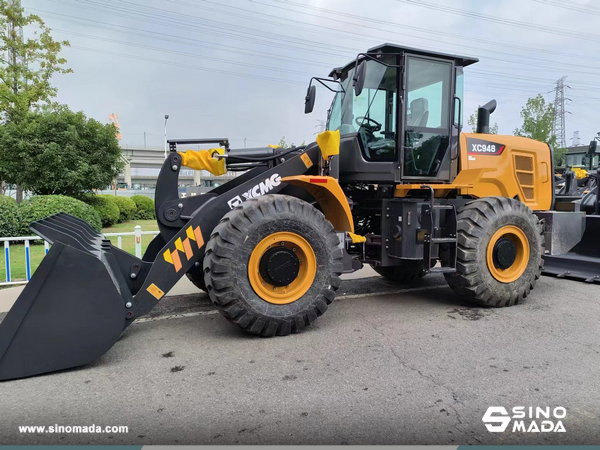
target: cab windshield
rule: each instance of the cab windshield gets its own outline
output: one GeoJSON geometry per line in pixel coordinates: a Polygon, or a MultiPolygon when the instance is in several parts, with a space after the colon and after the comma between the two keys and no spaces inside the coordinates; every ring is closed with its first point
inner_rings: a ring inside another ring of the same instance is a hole
{"type": "Polygon", "coordinates": [[[586,169],[590,167],[590,161],[591,163],[591,168],[597,168],[599,160],[599,155],[594,155],[591,161],[590,160],[591,156],[586,153],[581,153],[577,154],[566,154],[565,156],[566,162],[565,167],[581,167],[586,169]]]}
{"type": "Polygon", "coordinates": [[[397,69],[393,67],[388,67],[374,60],[367,60],[366,77],[363,90],[359,96],[355,95],[352,84],[355,68],[349,70],[346,77],[340,84],[331,107],[327,125],[327,130],[339,130],[341,134],[359,133],[367,160],[387,161],[396,159],[396,112],[397,90],[397,69]]]}

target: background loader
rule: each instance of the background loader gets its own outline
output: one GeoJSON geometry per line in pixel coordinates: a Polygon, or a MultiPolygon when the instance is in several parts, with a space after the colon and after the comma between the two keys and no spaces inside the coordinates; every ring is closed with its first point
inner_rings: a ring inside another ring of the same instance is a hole
{"type": "Polygon", "coordinates": [[[592,140],[586,152],[574,152],[565,154],[566,168],[559,178],[561,183],[557,183],[556,196],[557,201],[556,208],[565,211],[584,211],[586,215],[586,228],[582,239],[568,252],[564,254],[548,255],[544,257],[545,261],[544,274],[596,283],[600,283],[600,205],[598,192],[600,176],[598,145],[598,140],[592,140]]]}
{"type": "Polygon", "coordinates": [[[361,54],[346,66],[334,69],[328,78],[312,78],[306,95],[305,112],[312,112],[318,82],[335,92],[325,132],[309,145],[289,149],[271,148],[231,150],[227,139],[172,140],[156,187],[156,212],[159,231],[141,260],[117,249],[83,221],[62,213],[31,224],[33,231],[54,245],[0,327],[0,380],[36,375],[89,363],[108,351],[133,320],[149,312],[184,274],[211,297],[212,301],[229,321],[249,332],[261,336],[287,335],[301,331],[325,312],[334,299],[342,273],[356,271],[367,263],[383,276],[400,282],[413,280],[432,272],[441,272],[458,295],[477,304],[501,307],[521,303],[534,287],[542,271],[544,258],[565,254],[580,242],[586,227],[586,213],[572,199],[555,196],[551,148],[543,143],[520,137],[489,135],[489,116],[496,107],[494,100],[478,110],[477,133],[461,133],[463,69],[478,60],[385,44],[361,54]],[[239,177],[202,195],[179,199],[177,181],[182,165],[222,174],[226,169],[244,171],[239,177]],[[180,153],[177,148],[190,144],[218,144],[218,149],[180,153]]]}

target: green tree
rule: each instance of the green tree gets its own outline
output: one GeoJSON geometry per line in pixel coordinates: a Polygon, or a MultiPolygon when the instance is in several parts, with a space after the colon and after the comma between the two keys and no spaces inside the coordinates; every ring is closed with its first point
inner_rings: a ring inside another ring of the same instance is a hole
{"type": "Polygon", "coordinates": [[[285,136],[282,136],[282,137],[277,145],[278,145],[278,147],[285,149],[290,148],[294,146],[294,144],[287,144],[285,140],[285,136]]]}
{"type": "MultiPolygon", "coordinates": [[[[55,41],[50,34],[50,30],[39,16],[31,14],[27,16],[16,0],[0,0],[0,59],[0,117],[6,122],[20,122],[29,111],[38,106],[50,104],[52,98],[56,96],[57,89],[51,86],[52,76],[57,73],[68,73],[72,70],[65,67],[66,60],[58,56],[63,46],[69,46],[68,41],[55,41]]],[[[17,201],[22,202],[22,187],[17,185],[17,201]]]]}
{"type": "Polygon", "coordinates": [[[520,136],[531,138],[548,144],[554,149],[553,158],[555,165],[560,165],[562,159],[567,150],[557,147],[557,141],[556,137],[553,133],[554,107],[553,103],[547,103],[540,93],[536,97],[528,99],[520,114],[524,124],[519,128],[515,129],[514,134],[520,136]]]}
{"type": "Polygon", "coordinates": [[[103,124],[93,119],[87,119],[83,112],[75,113],[64,107],[25,113],[18,122],[10,121],[0,127],[0,177],[11,184],[18,184],[36,194],[59,194],[77,197],[94,189],[104,189],[109,185],[122,169],[120,158],[121,151],[115,134],[116,128],[111,124],[103,124]]]}
{"type": "MultiPolygon", "coordinates": [[[[472,127],[472,132],[476,132],[477,122],[477,110],[469,117],[468,121],[468,125],[472,127]]],[[[499,124],[495,123],[492,125],[490,125],[490,134],[498,134],[498,125],[499,124]]],[[[479,107],[481,106],[480,104],[479,107]]]]}
{"type": "MultiPolygon", "coordinates": [[[[65,67],[66,60],[58,56],[63,46],[69,46],[69,41],[55,41],[50,34],[50,30],[39,16],[31,14],[27,16],[24,11],[15,1],[0,0],[0,54],[8,56],[0,58],[0,109],[4,114],[11,113],[25,113],[35,106],[50,103],[51,99],[56,96],[57,89],[51,86],[51,77],[57,73],[68,73],[73,71],[65,67]],[[18,31],[21,27],[29,37],[26,38],[18,31]]],[[[12,116],[13,121],[19,118],[12,116]]]]}
{"type": "Polygon", "coordinates": [[[554,148],[553,146],[553,158],[554,166],[557,167],[564,167],[565,163],[564,158],[569,149],[565,148],[554,148]]]}
{"type": "MultiPolygon", "coordinates": [[[[295,147],[297,146],[293,143],[289,144],[285,141],[285,136],[282,136],[277,146],[281,148],[286,149],[295,147]]],[[[304,146],[305,145],[305,141],[303,141],[300,145],[300,146],[304,146]]]]}

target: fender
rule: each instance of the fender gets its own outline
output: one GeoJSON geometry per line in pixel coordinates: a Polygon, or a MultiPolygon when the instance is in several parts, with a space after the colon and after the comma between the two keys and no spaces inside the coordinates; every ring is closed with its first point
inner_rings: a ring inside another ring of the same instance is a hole
{"type": "Polygon", "coordinates": [[[354,229],[352,213],[347,199],[337,180],[329,176],[312,176],[303,175],[299,176],[290,176],[281,178],[282,182],[298,186],[304,189],[315,198],[322,210],[325,216],[332,224],[335,230],[353,233],[354,229]]]}

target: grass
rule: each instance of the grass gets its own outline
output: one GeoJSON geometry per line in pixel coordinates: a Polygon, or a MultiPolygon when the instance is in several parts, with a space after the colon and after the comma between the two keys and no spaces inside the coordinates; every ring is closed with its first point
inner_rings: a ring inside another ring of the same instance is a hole
{"type": "Polygon", "coordinates": [[[144,220],[128,221],[114,225],[111,227],[101,229],[103,233],[129,232],[133,231],[135,226],[138,225],[142,227],[142,231],[154,231],[159,230],[155,219],[151,220],[144,220]]]}
{"type": "MultiPolygon", "coordinates": [[[[25,245],[21,244],[12,243],[10,249],[11,281],[26,280],[25,245]]],[[[103,233],[116,233],[133,232],[136,225],[140,225],[143,231],[157,231],[158,227],[155,220],[138,220],[120,223],[102,230],[103,233]]],[[[30,242],[30,249],[31,271],[32,275],[35,270],[39,265],[45,254],[43,241],[36,241],[36,243],[30,242]]],[[[132,254],[135,254],[135,245],[134,236],[122,236],[122,249],[132,254]]],[[[0,259],[0,282],[6,281],[5,259],[3,255],[0,259]]],[[[154,235],[142,235],[142,255],[154,235]]],[[[109,237],[111,243],[116,247],[118,243],[118,237],[109,237]]]]}

